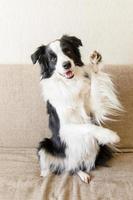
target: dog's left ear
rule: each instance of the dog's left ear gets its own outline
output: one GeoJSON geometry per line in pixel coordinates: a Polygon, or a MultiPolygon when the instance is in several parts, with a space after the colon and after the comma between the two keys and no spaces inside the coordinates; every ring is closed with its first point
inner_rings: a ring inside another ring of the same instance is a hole
{"type": "Polygon", "coordinates": [[[70,39],[72,42],[76,47],[82,46],[82,43],[80,39],[74,36],[70,36],[70,39]]]}
{"type": "Polygon", "coordinates": [[[45,46],[43,45],[39,47],[38,48],[31,56],[31,59],[34,65],[37,61],[38,61],[41,56],[45,54],[45,46]]]}
{"type": "Polygon", "coordinates": [[[73,36],[63,35],[65,36],[61,36],[63,37],[60,39],[65,40],[69,42],[74,45],[74,46],[78,48],[78,47],[82,46],[82,41],[78,38],[74,36],[73,36]]]}

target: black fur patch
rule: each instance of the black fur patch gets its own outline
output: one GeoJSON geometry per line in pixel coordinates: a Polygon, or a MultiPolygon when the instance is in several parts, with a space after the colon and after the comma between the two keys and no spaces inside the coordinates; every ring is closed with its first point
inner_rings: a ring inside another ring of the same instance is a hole
{"type": "Polygon", "coordinates": [[[50,138],[44,138],[44,140],[39,143],[38,151],[42,149],[44,149],[49,153],[54,156],[63,158],[65,157],[65,153],[66,145],[64,142],[62,142],[59,135],[60,123],[56,110],[50,103],[48,100],[47,105],[47,112],[49,116],[49,127],[52,133],[52,137],[50,138]]]}
{"type": "Polygon", "coordinates": [[[97,166],[103,166],[108,167],[107,162],[108,161],[112,158],[113,158],[113,156],[115,152],[115,150],[114,150],[108,146],[106,145],[100,145],[100,149],[96,159],[95,164],[97,166]]]}
{"type": "Polygon", "coordinates": [[[43,80],[43,78],[47,78],[51,77],[51,76],[53,73],[55,69],[55,67],[57,60],[56,54],[50,49],[46,46],[43,45],[39,47],[36,52],[34,52],[31,56],[31,58],[34,65],[38,60],[38,63],[40,64],[41,70],[41,74],[43,80]]]}
{"type": "Polygon", "coordinates": [[[81,59],[81,55],[79,49],[80,46],[82,46],[82,44],[81,40],[77,38],[78,37],[64,35],[60,40],[60,45],[62,49],[62,50],[64,53],[66,55],[73,60],[76,66],[82,66],[84,65],[81,59]]]}
{"type": "Polygon", "coordinates": [[[60,121],[55,108],[53,107],[49,101],[47,101],[47,113],[49,116],[49,127],[51,130],[53,134],[53,137],[57,137],[58,134],[59,136],[60,125],[60,121]]]}

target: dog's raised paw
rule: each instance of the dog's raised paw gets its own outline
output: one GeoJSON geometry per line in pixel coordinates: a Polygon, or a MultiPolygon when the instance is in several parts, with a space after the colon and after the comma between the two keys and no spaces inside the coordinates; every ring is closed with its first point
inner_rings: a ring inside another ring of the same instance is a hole
{"type": "Polygon", "coordinates": [[[91,64],[95,64],[95,65],[99,64],[102,60],[102,57],[100,53],[96,51],[94,51],[90,56],[90,60],[91,64]]]}
{"type": "Polygon", "coordinates": [[[120,138],[117,134],[116,132],[109,130],[106,129],[106,132],[103,138],[105,138],[103,140],[103,144],[116,144],[120,142],[120,138]]]}

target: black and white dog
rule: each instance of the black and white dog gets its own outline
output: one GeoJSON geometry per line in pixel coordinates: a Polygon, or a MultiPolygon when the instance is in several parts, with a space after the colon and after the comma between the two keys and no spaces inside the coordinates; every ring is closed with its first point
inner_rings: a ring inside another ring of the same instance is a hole
{"type": "Polygon", "coordinates": [[[47,112],[49,116],[49,127],[52,133],[52,138],[46,138],[39,143],[38,153],[40,158],[41,176],[46,177],[50,171],[54,173],[59,174],[65,171],[72,173],[77,173],[84,182],[88,183],[90,179],[89,171],[98,164],[104,164],[111,156],[111,150],[108,145],[112,145],[119,142],[119,136],[114,132],[101,126],[101,122],[103,122],[107,119],[109,115],[114,114],[114,110],[119,110],[121,106],[117,98],[113,84],[108,74],[101,71],[97,65],[97,63],[101,60],[101,56],[96,51],[91,57],[92,64],[88,66],[85,66],[81,59],[79,48],[82,44],[81,40],[73,36],[64,35],[61,39],[56,40],[50,43],[46,46],[40,46],[37,50],[31,57],[34,64],[38,61],[41,68],[41,82],[43,95],[44,99],[47,104],[47,112]]]}

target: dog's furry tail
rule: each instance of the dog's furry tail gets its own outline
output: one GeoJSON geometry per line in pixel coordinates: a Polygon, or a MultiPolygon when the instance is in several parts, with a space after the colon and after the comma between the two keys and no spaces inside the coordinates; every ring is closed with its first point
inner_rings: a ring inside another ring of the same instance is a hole
{"type": "Polygon", "coordinates": [[[115,153],[118,153],[119,151],[118,149],[112,146],[106,145],[100,145],[100,149],[95,162],[95,166],[103,166],[108,167],[109,165],[107,163],[110,159],[114,157],[115,153]]]}

